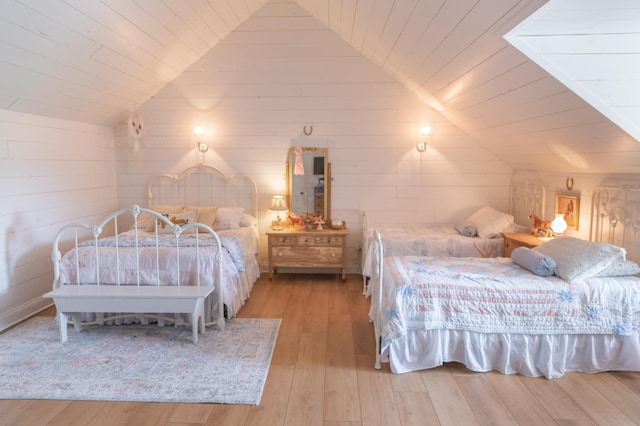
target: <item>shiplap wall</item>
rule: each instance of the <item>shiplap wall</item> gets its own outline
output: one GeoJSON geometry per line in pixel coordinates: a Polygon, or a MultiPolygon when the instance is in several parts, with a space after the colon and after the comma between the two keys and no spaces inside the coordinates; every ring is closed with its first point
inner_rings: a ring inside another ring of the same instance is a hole
{"type": "Polygon", "coordinates": [[[53,266],[51,260],[52,243],[56,233],[64,224],[75,221],[93,224],[117,207],[115,164],[113,133],[111,128],[0,110],[0,331],[52,302],[42,300],[41,295],[50,290],[53,278],[53,266]]]}
{"type": "MultiPolygon", "coordinates": [[[[247,173],[257,182],[260,193],[260,230],[263,235],[275,215],[267,210],[270,196],[285,192],[285,164],[288,148],[296,145],[329,148],[329,160],[332,164],[332,217],[345,219],[350,229],[348,258],[349,272],[359,272],[360,209],[367,209],[372,224],[446,222],[464,218],[479,207],[488,204],[505,211],[508,207],[508,187],[512,171],[411,93],[294,3],[275,3],[269,2],[139,109],[148,131],[147,141],[136,158],[127,141],[124,123],[116,129],[119,198],[122,207],[144,199],[146,182],[151,174],[166,172],[175,173],[202,160],[192,133],[195,124],[205,125],[210,150],[205,156],[205,161],[227,173],[247,173]],[[415,148],[420,127],[425,122],[431,123],[433,131],[429,150],[421,155],[415,148]],[[303,135],[304,125],[313,126],[312,136],[303,135]]],[[[263,236],[261,247],[264,264],[266,240],[263,236]]]]}

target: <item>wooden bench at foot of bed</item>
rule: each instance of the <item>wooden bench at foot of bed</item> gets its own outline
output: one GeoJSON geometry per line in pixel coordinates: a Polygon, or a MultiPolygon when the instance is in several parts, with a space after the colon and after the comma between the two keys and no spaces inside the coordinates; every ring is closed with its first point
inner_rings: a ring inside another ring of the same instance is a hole
{"type": "Polygon", "coordinates": [[[81,331],[81,313],[90,312],[119,313],[159,313],[192,314],[192,322],[193,342],[198,343],[198,324],[202,334],[205,330],[204,305],[204,299],[213,292],[214,286],[148,286],[126,285],[64,285],[42,296],[53,299],[57,309],[61,343],[65,343],[67,339],[68,316],[73,317],[74,327],[77,333],[81,331]]]}

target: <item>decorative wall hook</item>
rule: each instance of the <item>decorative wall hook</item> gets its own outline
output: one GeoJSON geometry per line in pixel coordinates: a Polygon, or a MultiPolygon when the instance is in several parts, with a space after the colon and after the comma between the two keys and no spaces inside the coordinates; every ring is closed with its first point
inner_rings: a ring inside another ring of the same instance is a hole
{"type": "Polygon", "coordinates": [[[307,130],[307,125],[305,125],[303,129],[304,134],[308,136],[312,134],[313,130],[313,126],[311,125],[309,126],[309,130],[307,130]]]}

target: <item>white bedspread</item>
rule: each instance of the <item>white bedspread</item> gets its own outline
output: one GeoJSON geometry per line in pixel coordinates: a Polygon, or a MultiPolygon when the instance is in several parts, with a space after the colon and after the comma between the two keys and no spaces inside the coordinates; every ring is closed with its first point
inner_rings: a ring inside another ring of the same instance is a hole
{"type": "MultiPolygon", "coordinates": [[[[504,258],[491,259],[402,257],[385,259],[383,272],[384,294],[381,316],[381,359],[388,361],[394,374],[436,367],[450,361],[460,362],[473,371],[496,370],[506,374],[518,373],[529,376],[561,377],[567,371],[597,372],[604,371],[640,371],[640,359],[637,355],[640,350],[640,279],[635,277],[601,277],[570,284],[556,277],[542,278],[530,273],[504,258]]],[[[372,316],[377,307],[372,299],[372,316]]]]}
{"type": "MultiPolygon", "coordinates": [[[[455,228],[455,224],[431,224],[426,226],[410,227],[376,228],[381,234],[385,256],[405,256],[409,255],[422,256],[478,257],[497,257],[503,255],[503,238],[491,238],[467,237],[460,234],[455,228]]],[[[371,266],[373,258],[373,230],[371,230],[368,240],[362,274],[367,277],[371,277],[371,266]]],[[[512,230],[523,231],[524,227],[514,224],[507,232],[512,230]]]]}
{"type": "Polygon", "coordinates": [[[488,333],[529,334],[613,334],[628,335],[640,326],[640,279],[633,277],[594,278],[580,282],[569,283],[557,277],[540,277],[514,264],[510,259],[502,258],[488,259],[468,258],[408,257],[386,257],[384,266],[394,282],[384,283],[387,291],[382,308],[386,320],[382,329],[382,347],[413,329],[448,329],[488,333]]]}

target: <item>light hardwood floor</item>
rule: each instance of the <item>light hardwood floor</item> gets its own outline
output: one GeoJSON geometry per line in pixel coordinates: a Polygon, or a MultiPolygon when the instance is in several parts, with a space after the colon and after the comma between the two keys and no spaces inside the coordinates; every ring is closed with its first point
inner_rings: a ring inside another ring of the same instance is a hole
{"type": "MultiPolygon", "coordinates": [[[[391,374],[386,364],[381,371],[373,369],[375,348],[372,327],[367,318],[369,300],[362,296],[361,276],[349,275],[345,284],[335,275],[279,274],[270,283],[264,274],[254,288],[251,297],[239,313],[240,317],[275,317],[283,319],[263,397],[260,406],[236,405],[73,401],[0,400],[0,425],[297,425],[472,425],[477,424],[508,425],[640,425],[640,373],[566,374],[563,378],[551,380],[495,373],[473,373],[455,363],[431,370],[400,375],[391,374]]],[[[52,310],[42,314],[53,315],[52,310]]]]}

